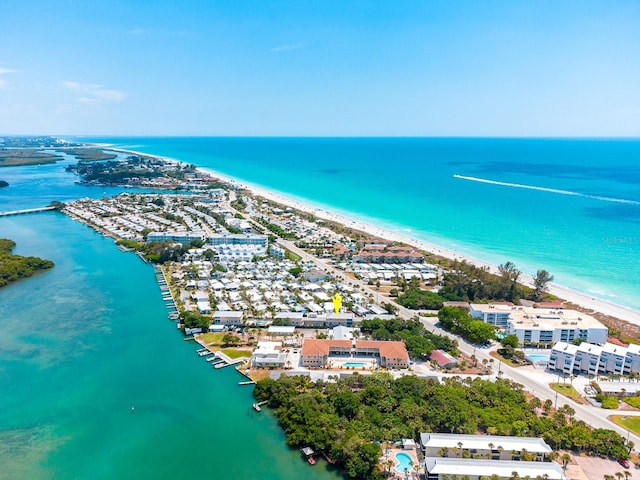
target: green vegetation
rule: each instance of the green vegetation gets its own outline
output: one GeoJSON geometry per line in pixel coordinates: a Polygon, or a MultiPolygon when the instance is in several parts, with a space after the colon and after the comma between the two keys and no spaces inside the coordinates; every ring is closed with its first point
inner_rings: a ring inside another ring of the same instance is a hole
{"type": "Polygon", "coordinates": [[[295,266],[288,270],[289,273],[296,278],[298,278],[301,274],[303,270],[302,267],[298,266],[295,266]]]}
{"type": "Polygon", "coordinates": [[[409,309],[419,309],[438,310],[442,308],[445,299],[436,293],[429,291],[422,290],[418,288],[410,288],[397,297],[397,303],[409,309]]]}
{"type": "Polygon", "coordinates": [[[548,287],[548,283],[550,283],[555,278],[547,271],[543,269],[537,271],[534,277],[534,298],[539,301],[543,299],[548,287]]]}
{"type": "Polygon", "coordinates": [[[62,157],[58,155],[43,152],[38,149],[30,148],[14,148],[8,149],[2,148],[0,151],[0,167],[18,166],[55,163],[57,161],[62,159],[62,157]]]}
{"type": "Polygon", "coordinates": [[[256,219],[262,224],[270,231],[277,236],[283,238],[291,240],[294,240],[298,237],[292,232],[288,232],[278,225],[271,223],[266,219],[262,218],[256,219]]]}
{"type": "Polygon", "coordinates": [[[162,264],[169,261],[177,261],[191,248],[198,248],[202,246],[202,241],[196,239],[185,245],[178,244],[174,242],[156,242],[144,243],[131,240],[118,240],[116,244],[141,253],[150,262],[162,264]]]}
{"type": "Polygon", "coordinates": [[[549,386],[555,391],[579,403],[584,403],[580,395],[577,391],[573,386],[569,384],[559,383],[551,383],[549,386]]]}
{"type": "Polygon", "coordinates": [[[574,411],[566,406],[545,416],[539,417],[540,401],[536,398],[528,401],[522,386],[508,380],[486,381],[478,378],[474,379],[446,378],[443,383],[411,376],[406,376],[395,379],[388,373],[376,373],[369,376],[356,375],[330,383],[319,381],[313,384],[308,377],[282,377],[278,380],[265,379],[258,382],[253,393],[258,401],[267,400],[286,435],[287,443],[293,447],[308,445],[318,451],[325,451],[350,478],[380,478],[381,473],[374,468],[381,448],[376,442],[394,441],[403,438],[417,438],[420,432],[473,433],[485,433],[498,435],[541,436],[555,449],[573,449],[599,455],[627,458],[629,453],[624,438],[612,430],[594,429],[584,422],[574,418],[574,411]]]}
{"type": "Polygon", "coordinates": [[[233,359],[235,359],[243,357],[250,358],[251,356],[251,352],[246,350],[242,350],[230,348],[224,348],[220,350],[229,357],[233,359]]]}
{"type": "Polygon", "coordinates": [[[628,415],[630,416],[613,415],[613,416],[608,417],[617,424],[629,430],[637,435],[640,435],[640,417],[628,415]]]}
{"type": "Polygon", "coordinates": [[[491,274],[486,268],[480,268],[463,261],[455,261],[447,264],[447,272],[443,277],[443,287],[438,293],[447,300],[458,301],[466,301],[478,303],[493,301],[510,301],[516,303],[520,298],[524,298],[539,301],[545,298],[548,283],[553,280],[553,276],[545,270],[538,270],[534,279],[535,290],[518,283],[521,273],[512,262],[508,262],[498,267],[499,271],[498,275],[491,274]]]}
{"type": "Polygon", "coordinates": [[[209,327],[211,324],[211,318],[191,311],[184,311],[180,313],[180,319],[184,326],[188,328],[201,328],[203,332],[207,332],[209,327]]]}
{"type": "Polygon", "coordinates": [[[603,394],[599,394],[595,396],[595,400],[601,403],[601,408],[606,409],[615,409],[619,408],[619,402],[617,398],[609,395],[603,394]]]}
{"type": "Polygon", "coordinates": [[[470,342],[476,344],[485,344],[495,339],[495,329],[490,325],[480,320],[473,319],[466,309],[455,307],[443,307],[438,314],[440,324],[443,328],[464,338],[470,342]]]}
{"type": "Polygon", "coordinates": [[[85,161],[98,161],[111,160],[117,157],[116,153],[112,151],[104,151],[103,149],[95,148],[57,148],[56,150],[67,154],[75,156],[78,160],[85,161]]]}
{"type": "Polygon", "coordinates": [[[622,400],[629,405],[635,408],[640,408],[640,397],[638,396],[634,396],[630,397],[626,397],[622,400]]]}
{"type": "Polygon", "coordinates": [[[51,261],[32,256],[26,257],[15,255],[11,253],[16,245],[14,241],[7,239],[0,239],[0,287],[4,286],[11,282],[34,275],[37,271],[51,269],[55,264],[51,261]]]}
{"type": "Polygon", "coordinates": [[[366,320],[361,321],[360,327],[361,331],[370,334],[375,340],[397,340],[404,341],[407,349],[412,358],[418,358],[427,359],[433,350],[438,349],[444,350],[454,356],[459,355],[457,342],[448,338],[448,337],[435,334],[425,329],[423,324],[418,319],[404,320],[399,318],[387,320],[376,319],[366,320]]]}
{"type": "Polygon", "coordinates": [[[222,345],[223,342],[222,339],[224,335],[223,333],[215,332],[208,332],[204,333],[199,337],[205,345],[222,345]]]}

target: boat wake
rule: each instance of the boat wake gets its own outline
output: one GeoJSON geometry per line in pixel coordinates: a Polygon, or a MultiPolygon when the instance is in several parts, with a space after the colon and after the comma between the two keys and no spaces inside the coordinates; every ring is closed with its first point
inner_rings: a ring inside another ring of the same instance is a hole
{"type": "Polygon", "coordinates": [[[640,201],[610,197],[588,194],[566,190],[530,185],[497,181],[493,180],[454,174],[453,177],[459,179],[495,185],[533,190],[564,195],[581,197],[591,199],[616,203],[635,205],[640,205],[640,201]]]}

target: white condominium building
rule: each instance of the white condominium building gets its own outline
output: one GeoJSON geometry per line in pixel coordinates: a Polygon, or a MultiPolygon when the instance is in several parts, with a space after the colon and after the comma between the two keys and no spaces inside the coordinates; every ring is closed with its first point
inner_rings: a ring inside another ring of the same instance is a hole
{"type": "Polygon", "coordinates": [[[585,373],[595,375],[628,375],[633,372],[640,373],[640,346],[633,344],[626,347],[610,343],[600,346],[584,342],[579,345],[575,345],[565,342],[559,342],[553,347],[547,367],[552,370],[560,371],[566,374],[574,374],[585,373]]]}
{"type": "Polygon", "coordinates": [[[537,343],[550,343],[565,342],[570,343],[579,338],[589,343],[598,344],[603,344],[607,341],[608,331],[607,327],[591,316],[578,311],[554,308],[541,308],[518,306],[510,306],[502,304],[472,304],[469,309],[472,316],[504,330],[507,335],[512,334],[517,336],[521,344],[526,345],[537,343]]]}

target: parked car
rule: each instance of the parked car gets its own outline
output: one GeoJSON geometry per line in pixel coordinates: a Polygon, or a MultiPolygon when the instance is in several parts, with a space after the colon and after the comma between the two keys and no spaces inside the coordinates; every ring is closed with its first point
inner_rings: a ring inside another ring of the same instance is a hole
{"type": "Polygon", "coordinates": [[[630,463],[627,459],[621,458],[619,458],[618,461],[624,468],[629,469],[630,467],[630,463]]]}

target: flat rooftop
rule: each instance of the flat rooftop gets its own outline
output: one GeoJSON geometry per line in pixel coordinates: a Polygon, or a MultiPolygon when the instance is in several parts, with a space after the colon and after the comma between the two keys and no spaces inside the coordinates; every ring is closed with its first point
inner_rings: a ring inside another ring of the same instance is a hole
{"type": "Polygon", "coordinates": [[[459,448],[459,443],[462,443],[462,449],[471,449],[486,450],[490,449],[489,444],[493,444],[493,449],[500,447],[507,451],[515,450],[520,451],[524,449],[532,453],[549,453],[553,450],[542,438],[532,437],[503,436],[495,435],[476,435],[433,433],[421,433],[420,437],[422,445],[429,448],[459,448]]]}
{"type": "Polygon", "coordinates": [[[476,478],[484,476],[490,477],[495,474],[502,478],[511,478],[514,471],[518,473],[521,478],[529,477],[534,478],[547,476],[548,480],[566,480],[566,477],[559,464],[552,462],[537,462],[465,459],[456,458],[426,457],[425,464],[427,470],[430,474],[468,476],[476,478]]]}

